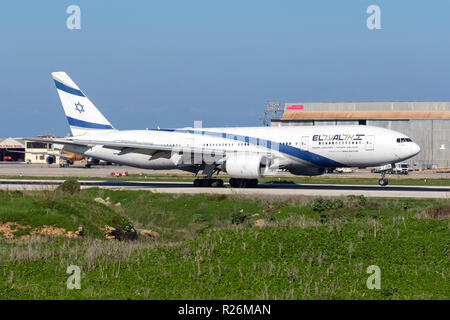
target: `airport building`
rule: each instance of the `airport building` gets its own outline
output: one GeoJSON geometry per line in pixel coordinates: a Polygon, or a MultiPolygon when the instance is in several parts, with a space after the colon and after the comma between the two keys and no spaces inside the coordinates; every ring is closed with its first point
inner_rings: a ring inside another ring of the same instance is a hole
{"type": "MultiPolygon", "coordinates": [[[[54,144],[50,143],[46,143],[31,141],[25,141],[25,145],[26,149],[25,159],[26,163],[33,163],[44,164],[48,163],[47,160],[48,156],[54,154],[59,154],[60,152],[59,150],[55,150],[54,144]]],[[[52,157],[53,163],[60,164],[60,157],[52,157]]],[[[53,137],[44,137],[50,139],[53,137]]]]}
{"type": "Polygon", "coordinates": [[[323,125],[369,125],[388,128],[406,134],[421,146],[421,152],[413,158],[407,161],[414,169],[450,168],[450,101],[430,101],[428,102],[309,102],[285,103],[283,112],[280,117],[271,119],[271,126],[300,126],[323,125]]]}
{"type": "Polygon", "coordinates": [[[0,161],[16,161],[23,162],[25,155],[24,150],[25,152],[25,144],[23,140],[11,138],[0,138],[0,161]]]}
{"type": "MultiPolygon", "coordinates": [[[[24,140],[16,138],[0,138],[0,161],[22,162],[38,164],[48,164],[47,159],[50,154],[58,154],[61,152],[55,149],[54,143],[44,143],[24,140]]],[[[60,164],[60,157],[54,157],[53,163],[60,164]]],[[[38,137],[51,139],[55,137],[42,136],[38,137]]]]}

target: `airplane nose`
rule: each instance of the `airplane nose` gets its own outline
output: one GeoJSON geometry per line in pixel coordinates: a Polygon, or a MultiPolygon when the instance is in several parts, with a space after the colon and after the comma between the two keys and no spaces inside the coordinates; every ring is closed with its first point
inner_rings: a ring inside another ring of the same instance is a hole
{"type": "Polygon", "coordinates": [[[412,143],[411,150],[412,156],[414,156],[418,154],[421,150],[420,146],[418,144],[414,143],[412,143]]]}

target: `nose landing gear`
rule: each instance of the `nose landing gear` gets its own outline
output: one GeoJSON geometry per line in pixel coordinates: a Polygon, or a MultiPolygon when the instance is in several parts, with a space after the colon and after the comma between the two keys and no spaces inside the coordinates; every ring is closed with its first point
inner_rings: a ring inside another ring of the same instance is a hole
{"type": "Polygon", "coordinates": [[[378,182],[380,186],[384,186],[388,185],[388,179],[385,178],[385,176],[386,172],[382,172],[382,176],[381,177],[378,181],[378,182]]]}

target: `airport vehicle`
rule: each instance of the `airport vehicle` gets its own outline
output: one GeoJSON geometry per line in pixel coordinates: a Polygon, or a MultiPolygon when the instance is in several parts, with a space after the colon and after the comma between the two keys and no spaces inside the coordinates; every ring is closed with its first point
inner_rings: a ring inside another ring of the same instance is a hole
{"type": "Polygon", "coordinates": [[[371,169],[371,173],[381,173],[383,171],[387,172],[385,173],[390,173],[388,172],[391,168],[391,165],[389,164],[390,165],[386,165],[375,167],[371,169]]]}
{"type": "Polygon", "coordinates": [[[349,173],[353,172],[353,169],[349,168],[345,168],[346,167],[342,168],[336,168],[335,172],[336,171],[338,173],[349,173]]]}
{"type": "Polygon", "coordinates": [[[373,173],[379,173],[384,171],[385,172],[391,174],[403,174],[407,175],[411,169],[407,163],[395,163],[394,166],[390,164],[374,168],[370,171],[373,173]]]}
{"type": "Polygon", "coordinates": [[[407,175],[409,173],[410,169],[408,164],[406,163],[396,163],[393,169],[393,173],[398,174],[402,174],[407,175]]]}
{"type": "MultiPolygon", "coordinates": [[[[420,147],[404,134],[388,129],[370,126],[347,125],[343,126],[279,127],[249,127],[203,128],[198,126],[175,129],[118,130],[110,123],[65,72],[54,72],[52,75],[73,136],[51,141],[63,145],[64,150],[102,160],[141,168],[158,169],[172,169],[176,168],[197,174],[201,172],[205,177],[194,181],[195,186],[223,186],[223,180],[212,177],[215,173],[226,172],[231,176],[229,182],[232,187],[249,187],[257,185],[258,179],[270,173],[276,173],[278,169],[286,170],[296,175],[314,176],[323,174],[327,168],[350,167],[369,167],[399,162],[412,157],[420,152],[420,147]]],[[[388,182],[383,172],[379,184],[385,186],[388,182]]],[[[33,139],[37,141],[47,141],[42,139],[33,139]]]]}

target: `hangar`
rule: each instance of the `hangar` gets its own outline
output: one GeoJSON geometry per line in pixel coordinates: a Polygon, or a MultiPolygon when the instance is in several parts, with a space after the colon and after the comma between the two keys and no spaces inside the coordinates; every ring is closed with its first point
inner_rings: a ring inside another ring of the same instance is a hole
{"type": "Polygon", "coordinates": [[[25,144],[23,140],[11,138],[0,138],[0,161],[16,161],[23,162],[24,160],[25,154],[23,153],[25,150],[25,144]],[[18,152],[10,152],[12,151],[20,151],[18,152]]]}
{"type": "Polygon", "coordinates": [[[388,128],[406,134],[421,146],[421,152],[413,158],[407,161],[414,169],[426,169],[449,168],[450,162],[450,101],[424,101],[416,102],[309,102],[285,103],[281,117],[271,119],[271,126],[300,126],[323,125],[369,125],[388,128]]]}

